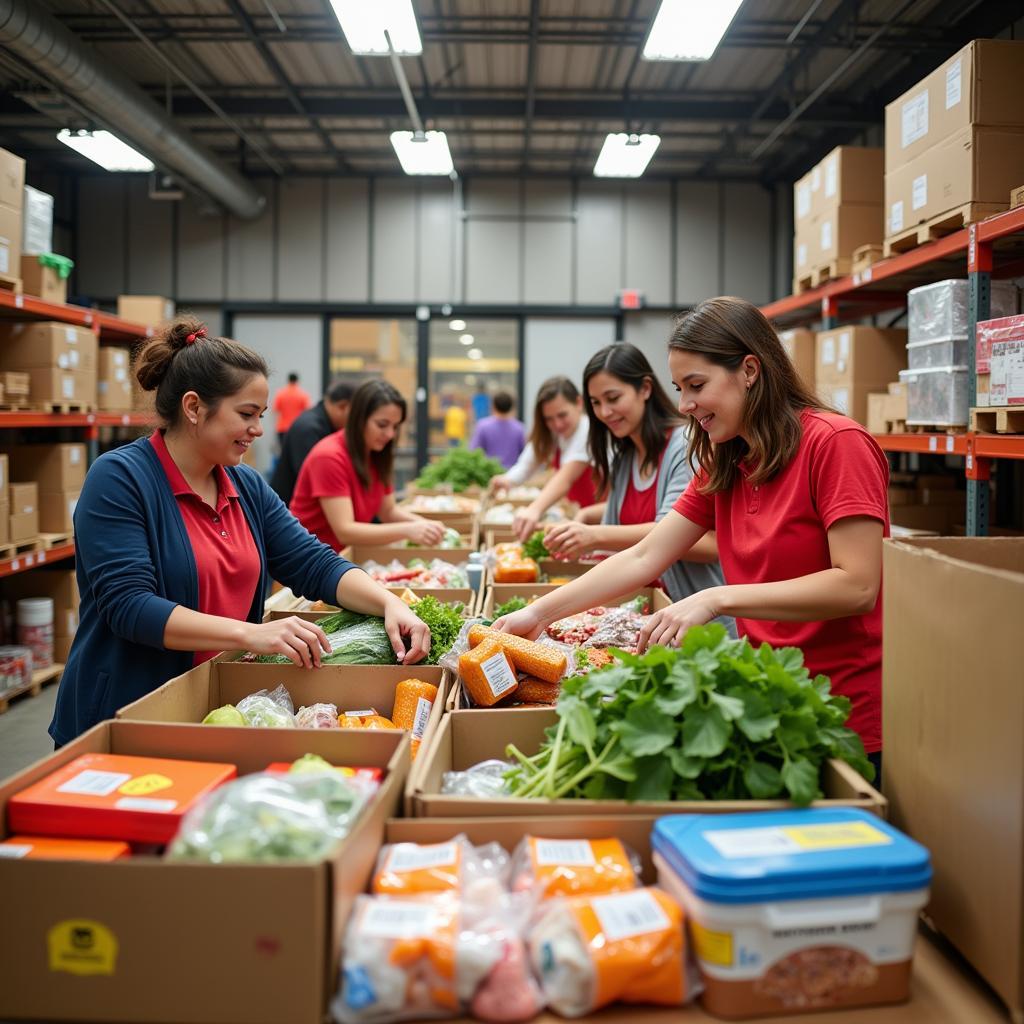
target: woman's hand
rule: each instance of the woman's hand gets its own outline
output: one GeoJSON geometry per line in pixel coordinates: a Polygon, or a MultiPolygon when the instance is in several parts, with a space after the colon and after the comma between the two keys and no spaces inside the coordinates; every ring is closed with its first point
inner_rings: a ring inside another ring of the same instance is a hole
{"type": "Polygon", "coordinates": [[[545,545],[555,558],[567,560],[577,559],[595,546],[593,538],[593,527],[574,521],[568,521],[546,528],[544,540],[545,545]]]}
{"type": "Polygon", "coordinates": [[[330,653],[331,647],[323,630],[316,624],[294,616],[250,626],[245,644],[248,650],[257,654],[283,654],[298,666],[309,668],[321,666],[322,653],[330,653]]]}
{"type": "Polygon", "coordinates": [[[500,618],[492,624],[492,628],[503,632],[533,640],[537,639],[546,627],[548,623],[541,619],[529,605],[527,607],[500,618]]]}
{"type": "Polygon", "coordinates": [[[517,540],[524,543],[535,531],[540,521],[542,512],[531,505],[520,509],[516,513],[513,521],[512,528],[517,540]]]}
{"type": "Polygon", "coordinates": [[[499,474],[491,478],[488,484],[488,493],[492,494],[509,489],[510,483],[507,475],[503,474],[499,474]]]}
{"type": "Polygon", "coordinates": [[[651,645],[678,646],[682,641],[687,631],[692,627],[706,624],[720,614],[716,602],[718,588],[708,588],[673,604],[651,615],[641,630],[637,647],[637,653],[641,654],[651,645]]]}
{"type": "Polygon", "coordinates": [[[391,642],[399,664],[411,665],[420,662],[426,657],[430,650],[431,638],[429,627],[401,600],[394,598],[386,603],[384,614],[385,628],[391,642]],[[409,638],[408,651],[404,641],[405,637],[409,638]]]}
{"type": "Polygon", "coordinates": [[[429,547],[438,544],[444,536],[445,527],[443,523],[420,518],[415,521],[410,522],[407,537],[419,546],[429,547]]]}

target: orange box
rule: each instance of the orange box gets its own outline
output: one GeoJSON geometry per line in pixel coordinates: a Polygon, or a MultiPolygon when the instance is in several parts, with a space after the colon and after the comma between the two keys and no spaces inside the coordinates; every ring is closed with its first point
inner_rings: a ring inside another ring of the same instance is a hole
{"type": "Polygon", "coordinates": [[[68,839],[61,838],[16,835],[0,842],[0,858],[13,859],[78,860],[111,861],[123,857],[130,856],[131,848],[127,843],[118,841],[68,839]]]}
{"type": "Polygon", "coordinates": [[[163,844],[172,840],[183,816],[202,796],[238,775],[236,765],[109,754],[84,754],[33,785],[12,796],[8,804],[8,828],[13,832],[82,838],[113,839],[163,844]]]}

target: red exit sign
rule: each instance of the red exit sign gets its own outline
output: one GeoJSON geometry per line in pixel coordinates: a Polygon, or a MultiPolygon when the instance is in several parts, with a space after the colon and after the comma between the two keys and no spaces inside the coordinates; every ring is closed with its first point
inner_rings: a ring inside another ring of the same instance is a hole
{"type": "Polygon", "coordinates": [[[618,301],[619,308],[625,310],[637,310],[642,308],[644,304],[644,298],[643,293],[635,289],[625,289],[619,292],[618,301]]]}

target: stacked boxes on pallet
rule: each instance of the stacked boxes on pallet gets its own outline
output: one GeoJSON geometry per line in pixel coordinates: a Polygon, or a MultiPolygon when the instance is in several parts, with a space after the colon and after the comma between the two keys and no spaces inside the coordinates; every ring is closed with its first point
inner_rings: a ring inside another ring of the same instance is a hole
{"type": "Polygon", "coordinates": [[[5,150],[0,149],[0,276],[15,278],[20,274],[23,218],[25,160],[5,150]]]}
{"type": "Polygon", "coordinates": [[[99,357],[97,387],[97,407],[102,411],[130,411],[133,407],[133,389],[130,374],[130,349],[104,346],[99,349],[99,357]]]}
{"type": "Polygon", "coordinates": [[[905,363],[904,348],[908,332],[901,329],[884,329],[862,326],[850,326],[817,333],[816,383],[818,394],[825,403],[862,424],[868,425],[868,393],[886,390],[887,383],[895,377],[905,363]]]}
{"type": "MultiPolygon", "coordinates": [[[[9,503],[9,543],[16,544],[37,537],[39,533],[38,485],[32,481],[12,482],[8,487],[9,503]]],[[[12,475],[17,478],[18,474],[12,469],[12,475]]]]}
{"type": "MultiPolygon", "coordinates": [[[[175,305],[173,300],[161,296],[141,295],[119,295],[117,305],[117,315],[126,320],[153,329],[175,316],[175,305]]],[[[152,412],[154,396],[143,391],[134,376],[133,368],[129,366],[128,378],[132,393],[130,408],[145,412],[152,412]]]]}
{"type": "Polygon", "coordinates": [[[91,330],[59,322],[5,324],[0,330],[0,370],[26,372],[30,380],[29,397],[34,404],[78,406],[89,410],[96,406],[98,344],[96,336],[91,330]]]}
{"type": "Polygon", "coordinates": [[[55,444],[25,444],[9,449],[8,454],[13,478],[33,481],[38,490],[39,510],[39,530],[46,533],[71,533],[73,529],[73,513],[83,485],[87,466],[86,447],[80,443],[59,443],[55,444]]]}
{"type": "Polygon", "coordinates": [[[816,387],[815,376],[815,333],[805,328],[797,328],[780,332],[779,337],[784,349],[789,356],[802,382],[810,391],[814,392],[816,387]]]}

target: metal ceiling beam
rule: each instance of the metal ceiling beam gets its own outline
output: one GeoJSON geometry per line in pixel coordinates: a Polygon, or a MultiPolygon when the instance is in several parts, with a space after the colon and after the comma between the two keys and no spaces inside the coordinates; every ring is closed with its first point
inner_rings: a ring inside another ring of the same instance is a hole
{"type": "Polygon", "coordinates": [[[530,0],[530,21],[527,63],[527,74],[522,155],[522,165],[524,170],[529,162],[530,154],[530,148],[536,96],[536,84],[538,33],[540,0],[530,0]]]}

